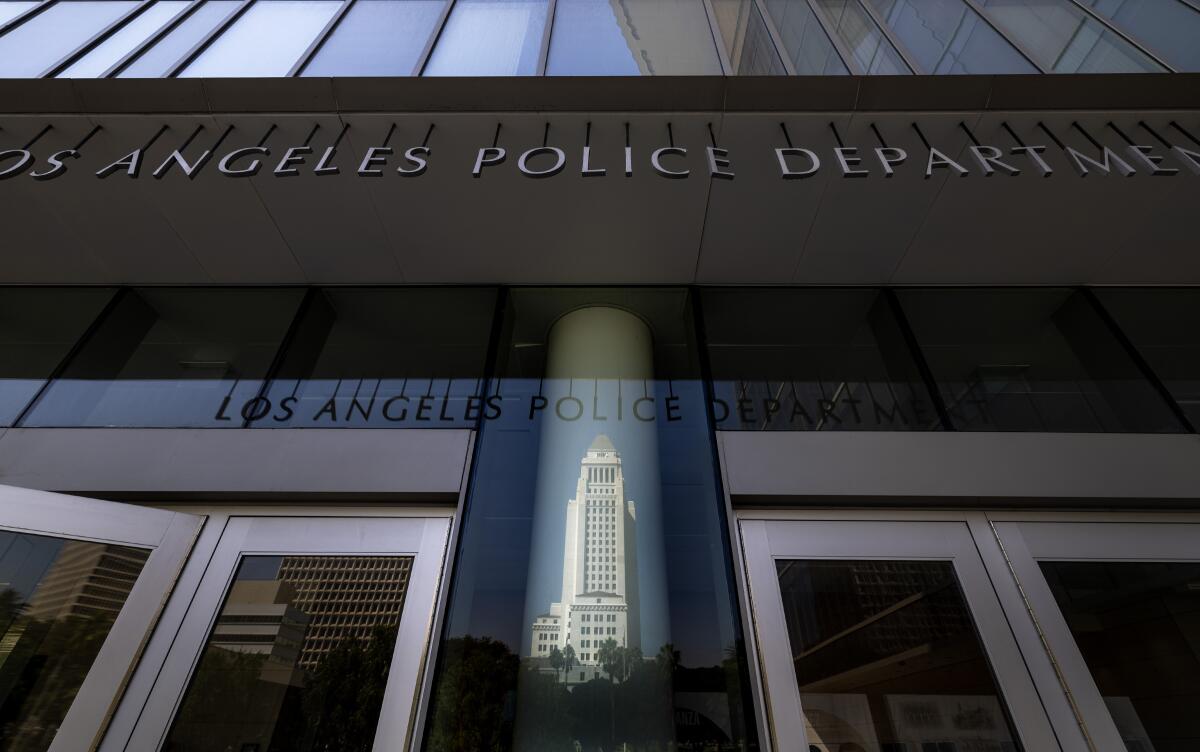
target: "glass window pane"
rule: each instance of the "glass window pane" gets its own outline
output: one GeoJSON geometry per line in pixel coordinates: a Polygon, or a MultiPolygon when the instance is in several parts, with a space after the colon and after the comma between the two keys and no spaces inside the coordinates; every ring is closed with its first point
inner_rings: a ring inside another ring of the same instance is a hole
{"type": "Polygon", "coordinates": [[[336,289],[321,290],[309,305],[281,362],[279,375],[258,407],[238,406],[236,413],[245,409],[255,427],[341,427],[474,428],[482,412],[482,382],[497,293],[491,289],[336,289]]]}
{"type": "Polygon", "coordinates": [[[4,24],[38,4],[33,0],[2,0],[0,3],[0,25],[4,24]]]}
{"type": "Polygon", "coordinates": [[[513,289],[488,412],[482,421],[448,612],[439,653],[424,744],[426,750],[572,750],[694,750],[758,748],[723,521],[723,498],[717,483],[687,290],[513,289]]]}
{"type": "Polygon", "coordinates": [[[150,552],[130,547],[0,531],[0,752],[45,752],[50,746],[112,626],[132,590],[150,552]]]}
{"type": "Polygon", "coordinates": [[[773,20],[780,35],[786,52],[792,61],[799,75],[848,75],[848,70],[807,2],[795,2],[791,0],[766,0],[767,11],[773,20]]]}
{"type": "Polygon", "coordinates": [[[165,288],[129,290],[115,303],[92,337],[79,349],[58,380],[53,382],[24,422],[27,426],[218,427],[242,427],[240,408],[256,397],[303,294],[293,289],[241,289],[165,288]]]}
{"type": "Polygon", "coordinates": [[[1095,73],[1154,72],[1164,70],[1159,65],[1098,22],[1070,0],[979,0],[980,4],[999,27],[1037,59],[1046,70],[1058,73],[1095,73]]]}
{"type": "Polygon", "coordinates": [[[1183,430],[1169,407],[1137,367],[1133,359],[1082,293],[1061,289],[901,290],[898,294],[955,425],[962,430],[996,431],[1129,432],[1176,432],[1183,430]]]}
{"type": "Polygon", "coordinates": [[[152,78],[165,76],[192,48],[240,6],[240,0],[208,0],[117,75],[122,78],[152,78]]]}
{"type": "Polygon", "coordinates": [[[11,289],[0,289],[0,427],[11,425],[33,398],[100,312],[113,293],[110,289],[11,289]]]}
{"type": "Polygon", "coordinates": [[[1020,54],[1014,47],[962,0],[869,0],[896,36],[926,73],[946,74],[1037,73],[1037,68],[1020,54]]]}
{"type": "Polygon", "coordinates": [[[868,74],[895,75],[911,73],[910,69],[863,8],[854,0],[817,0],[817,4],[830,20],[830,24],[862,69],[868,74]]]}
{"type": "Polygon", "coordinates": [[[412,565],[412,557],[354,556],[244,556],[170,730],[165,748],[179,752],[225,752],[229,750],[286,750],[292,752],[371,750],[412,565]]]}
{"type": "Polygon", "coordinates": [[[189,0],[159,0],[57,76],[64,78],[89,78],[98,77],[166,24],[190,4],[189,0]]]}
{"type": "Polygon", "coordinates": [[[1011,752],[1021,749],[952,566],[949,562],[921,561],[776,560],[779,583],[810,750],[951,750],[982,749],[1011,752]]]}
{"type": "Polygon", "coordinates": [[[412,74],[448,0],[358,0],[338,25],[331,38],[326,41],[303,72],[303,76],[407,76],[412,74]]]}
{"type": "Polygon", "coordinates": [[[1040,562],[1040,567],[1128,751],[1200,750],[1200,649],[1200,563],[1040,562]]]}
{"type": "Polygon", "coordinates": [[[753,5],[736,68],[737,75],[786,75],[787,71],[780,58],[780,54],[768,31],[757,6],[753,5]]]}
{"type": "Polygon", "coordinates": [[[1194,426],[1200,426],[1200,289],[1113,289],[1096,290],[1103,304],[1115,318],[1118,325],[1129,338],[1194,426]]]}
{"type": "Polygon", "coordinates": [[[327,24],[341,4],[340,0],[261,0],[255,3],[180,73],[180,77],[262,77],[285,76],[327,24]]]}
{"type": "Polygon", "coordinates": [[[557,0],[547,71],[551,75],[721,75],[722,71],[707,14],[700,0],[557,0]]]}
{"type": "Polygon", "coordinates": [[[1200,12],[1178,0],[1082,0],[1092,9],[1112,22],[1115,26],[1144,44],[1178,71],[1200,72],[1200,12]]]}
{"type": "Polygon", "coordinates": [[[424,72],[428,76],[490,76],[536,75],[546,19],[547,0],[458,0],[437,42],[424,72]]]}
{"type": "Polygon", "coordinates": [[[63,0],[6,33],[0,40],[0,78],[26,78],[38,76],[137,5],[134,0],[63,0]]]}
{"type": "Polygon", "coordinates": [[[720,430],[940,430],[939,418],[887,299],[878,290],[705,290],[701,292],[713,385],[715,424],[720,430]]]}

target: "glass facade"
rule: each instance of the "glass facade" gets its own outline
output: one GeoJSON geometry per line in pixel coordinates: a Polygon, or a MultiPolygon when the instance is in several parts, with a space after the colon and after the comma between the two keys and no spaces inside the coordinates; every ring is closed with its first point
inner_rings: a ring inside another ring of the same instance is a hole
{"type": "Polygon", "coordinates": [[[572,748],[632,750],[758,748],[720,491],[688,291],[679,289],[516,289],[509,294],[499,358],[486,401],[491,418],[482,424],[461,534],[460,550],[433,685],[424,749],[437,752],[468,749],[523,750],[572,748]]]}
{"type": "Polygon", "coordinates": [[[501,76],[762,75],[1088,73],[1198,71],[1200,10],[1191,0],[711,0],[308,0],[154,0],[141,6],[131,0],[50,0],[40,6],[26,0],[0,0],[0,77],[312,76],[501,76]]]}
{"type": "MultiPolygon", "coordinates": [[[[717,430],[868,431],[1192,432],[1200,416],[1200,339],[1200,297],[1195,289],[921,288],[701,288],[693,290],[711,392],[707,407],[717,430]]],[[[497,288],[124,288],[0,289],[0,427],[471,428],[497,420],[496,396],[484,391],[489,343],[495,337],[497,288]]]]}

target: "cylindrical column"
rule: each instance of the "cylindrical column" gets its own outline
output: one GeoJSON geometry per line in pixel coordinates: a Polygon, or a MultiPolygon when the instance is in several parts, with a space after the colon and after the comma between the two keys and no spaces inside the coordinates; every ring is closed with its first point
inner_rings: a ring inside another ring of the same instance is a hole
{"type": "Polygon", "coordinates": [[[606,748],[639,737],[671,738],[671,692],[652,676],[656,667],[648,662],[669,639],[665,570],[662,555],[659,460],[651,330],[639,317],[615,307],[591,306],[567,313],[554,324],[548,336],[545,377],[541,391],[539,457],[525,613],[528,627],[522,647],[521,696],[516,738],[520,752],[552,748],[555,709],[578,704],[583,695],[599,700],[595,693],[606,693],[609,713],[589,714],[597,721],[607,714],[609,723],[572,732],[606,748]],[[639,713],[636,728],[618,716],[621,707],[637,705],[639,713]]]}

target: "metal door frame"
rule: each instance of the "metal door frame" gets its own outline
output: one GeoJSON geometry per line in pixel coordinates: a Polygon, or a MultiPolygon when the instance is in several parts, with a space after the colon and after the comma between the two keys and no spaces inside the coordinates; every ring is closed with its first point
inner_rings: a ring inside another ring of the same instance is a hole
{"type": "Polygon", "coordinates": [[[743,554],[752,621],[773,749],[780,750],[803,748],[796,740],[806,740],[791,652],[774,563],[776,558],[950,560],[975,623],[978,635],[1024,750],[1076,749],[1074,745],[1061,746],[1056,732],[1071,719],[1050,717],[1056,711],[1041,701],[1044,694],[1058,690],[1027,664],[1030,655],[1042,659],[1039,648],[1013,631],[1008,622],[1014,617],[995,583],[997,574],[978,544],[978,525],[984,521],[982,513],[877,513],[873,511],[741,510],[737,513],[739,547],[743,554]]]}
{"type": "Polygon", "coordinates": [[[990,524],[1024,596],[1026,609],[1044,637],[1045,649],[1061,673],[1080,725],[1095,750],[1125,750],[1125,745],[1099,690],[1038,564],[1039,560],[1064,561],[1200,561],[1200,515],[1113,514],[1093,513],[1045,515],[1010,513],[989,513],[990,524]]]}
{"type": "Polygon", "coordinates": [[[423,666],[430,643],[434,609],[440,589],[454,508],[412,506],[392,507],[385,506],[294,508],[249,505],[215,510],[211,507],[180,507],[211,511],[209,524],[160,623],[160,627],[103,742],[102,750],[158,750],[164,742],[243,555],[368,555],[413,556],[413,561],[373,750],[403,749],[413,734],[423,666]]]}
{"type": "Polygon", "coordinates": [[[51,752],[72,752],[95,749],[122,695],[205,519],[195,515],[0,485],[0,529],[43,536],[151,549],[150,554],[93,662],[50,746],[51,752]]]}

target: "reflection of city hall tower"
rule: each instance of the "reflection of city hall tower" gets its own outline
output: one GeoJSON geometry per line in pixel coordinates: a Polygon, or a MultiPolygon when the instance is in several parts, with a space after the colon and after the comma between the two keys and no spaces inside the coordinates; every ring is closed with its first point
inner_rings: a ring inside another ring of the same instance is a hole
{"type": "Polygon", "coordinates": [[[555,646],[561,650],[570,645],[580,666],[598,666],[598,649],[605,641],[612,639],[618,646],[640,647],[637,606],[636,525],[635,503],[625,499],[625,484],[620,456],[608,436],[598,435],[582,459],[575,496],[567,502],[561,601],[552,604],[548,613],[538,616],[533,625],[531,656],[546,658],[555,646]]]}

